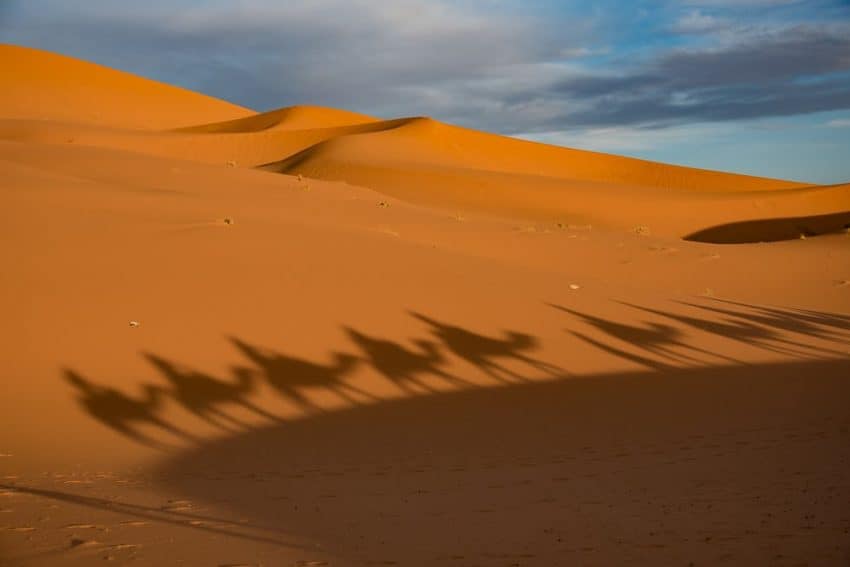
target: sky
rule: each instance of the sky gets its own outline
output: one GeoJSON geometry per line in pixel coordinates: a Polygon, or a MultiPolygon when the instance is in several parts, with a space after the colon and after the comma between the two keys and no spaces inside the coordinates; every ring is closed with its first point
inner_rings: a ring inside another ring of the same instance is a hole
{"type": "Polygon", "coordinates": [[[850,0],[419,0],[149,0],[134,3],[111,0],[0,0],[0,42],[36,47],[78,57],[219,97],[260,111],[298,104],[326,105],[386,117],[426,115],[458,125],[544,142],[699,167],[819,183],[850,182],[850,0]]]}

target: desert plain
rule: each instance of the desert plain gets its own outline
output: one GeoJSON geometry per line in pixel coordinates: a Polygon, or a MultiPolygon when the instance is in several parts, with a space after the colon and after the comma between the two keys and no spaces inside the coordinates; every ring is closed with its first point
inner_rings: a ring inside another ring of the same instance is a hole
{"type": "Polygon", "coordinates": [[[850,551],[850,185],[825,186],[687,168],[535,143],[461,128],[425,117],[379,118],[331,108],[300,106],[261,112],[51,52],[0,45],[0,192],[2,391],[0,398],[0,564],[17,566],[110,564],[252,566],[848,565],[850,551]]]}

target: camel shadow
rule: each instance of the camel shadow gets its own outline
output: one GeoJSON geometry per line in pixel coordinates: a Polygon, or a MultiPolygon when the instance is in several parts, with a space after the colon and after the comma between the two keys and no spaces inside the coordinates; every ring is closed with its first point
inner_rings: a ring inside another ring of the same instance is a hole
{"type": "Polygon", "coordinates": [[[379,398],[345,381],[345,377],[352,372],[360,361],[358,357],[347,353],[331,352],[331,364],[320,364],[305,359],[289,356],[253,345],[234,337],[230,337],[231,343],[260,370],[267,383],[279,394],[294,403],[305,412],[322,410],[303,393],[302,388],[312,387],[330,390],[345,401],[352,405],[360,403],[359,399],[379,400],[379,398]]]}
{"type": "Polygon", "coordinates": [[[506,331],[502,337],[487,337],[459,327],[446,324],[417,313],[415,317],[431,326],[435,340],[415,339],[406,344],[378,336],[372,336],[350,327],[343,328],[354,350],[331,350],[327,362],[316,362],[252,344],[238,337],[229,337],[229,341],[244,358],[246,365],[231,366],[229,378],[220,378],[151,353],[141,353],[163,378],[160,384],[142,384],[143,394],[136,399],[110,387],[95,384],[74,371],[65,370],[65,378],[76,390],[79,404],[91,417],[127,437],[144,445],[163,450],[173,448],[141,426],[157,429],[178,439],[197,442],[198,438],[173,425],[161,415],[166,400],[207,424],[231,434],[238,434],[254,427],[254,417],[278,423],[291,423],[258,405],[259,385],[268,385],[277,394],[299,408],[307,416],[326,412],[308,392],[331,393],[351,407],[382,401],[386,399],[353,383],[347,378],[361,365],[366,365],[395,385],[408,396],[443,393],[446,385],[467,389],[476,385],[445,369],[447,353],[453,353],[505,381],[525,378],[501,365],[497,359],[515,359],[553,374],[563,375],[560,369],[531,357],[525,353],[538,346],[537,338],[523,333],[506,331]]]}
{"type": "Polygon", "coordinates": [[[701,331],[720,336],[768,351],[780,354],[801,357],[816,357],[823,354],[841,354],[834,351],[812,346],[803,347],[794,341],[784,337],[780,331],[785,329],[771,325],[765,325],[765,319],[752,318],[741,312],[721,310],[690,303],[682,303],[690,307],[700,308],[735,317],[715,320],[708,319],[644,307],[625,302],[619,303],[631,308],[662,317],[701,331]]]}
{"type": "Polygon", "coordinates": [[[256,378],[250,370],[243,368],[234,368],[235,381],[229,382],[222,381],[206,374],[189,369],[182,369],[175,364],[155,355],[146,353],[145,357],[155,366],[170,383],[169,395],[187,411],[210,424],[229,432],[250,427],[246,423],[238,419],[222,408],[229,406],[241,407],[258,416],[274,421],[281,421],[280,418],[264,410],[249,400],[249,396],[254,392],[256,378]]]}
{"type": "Polygon", "coordinates": [[[194,437],[158,416],[163,397],[167,394],[166,389],[152,385],[143,385],[144,395],[140,398],[133,398],[113,388],[96,384],[70,369],[63,369],[64,378],[76,389],[78,402],[88,414],[108,427],[135,441],[156,449],[166,449],[168,445],[154,439],[138,430],[138,425],[148,424],[185,441],[193,441],[194,437]]]}
{"type": "Polygon", "coordinates": [[[646,322],[641,326],[626,324],[583,313],[563,306],[549,303],[551,307],[574,316],[610,337],[631,345],[665,361],[661,362],[647,357],[631,354],[610,345],[605,345],[580,333],[573,332],[574,336],[597,347],[632,361],[647,366],[659,369],[671,368],[676,364],[692,364],[697,365],[705,363],[699,356],[715,358],[730,363],[740,363],[736,359],[706,350],[688,343],[684,333],[681,329],[663,323],[646,322]]]}
{"type": "MultiPolygon", "coordinates": [[[[813,337],[826,341],[847,343],[850,339],[850,319],[837,315],[801,310],[789,310],[770,307],[752,305],[725,300],[714,299],[715,305],[704,305],[687,302],[679,303],[716,315],[724,315],[733,319],[726,319],[728,327],[738,327],[740,331],[731,338],[749,339],[745,331],[753,328],[762,329],[759,346],[768,350],[783,350],[788,353],[800,356],[812,356],[812,352],[823,355],[843,355],[847,353],[825,348],[806,345],[782,337],[782,332],[813,337]]],[[[693,319],[690,323],[697,327],[714,332],[704,319],[693,319]]]]}
{"type": "Polygon", "coordinates": [[[421,379],[422,375],[430,375],[439,377],[448,382],[458,386],[469,386],[468,382],[441,369],[445,361],[436,344],[426,340],[414,340],[415,350],[411,349],[389,340],[372,337],[349,327],[344,327],[348,336],[363,352],[365,361],[377,371],[404,391],[412,395],[417,393],[413,386],[417,386],[420,391],[437,392],[438,390],[421,379]]]}
{"type": "Polygon", "coordinates": [[[564,376],[564,370],[556,366],[534,358],[524,353],[538,348],[538,341],[531,335],[514,331],[504,331],[504,338],[495,338],[479,334],[461,327],[441,322],[417,312],[409,312],[412,316],[428,325],[433,335],[454,355],[477,367],[493,378],[502,381],[524,381],[529,379],[500,364],[497,360],[504,359],[518,361],[554,377],[564,376]]]}

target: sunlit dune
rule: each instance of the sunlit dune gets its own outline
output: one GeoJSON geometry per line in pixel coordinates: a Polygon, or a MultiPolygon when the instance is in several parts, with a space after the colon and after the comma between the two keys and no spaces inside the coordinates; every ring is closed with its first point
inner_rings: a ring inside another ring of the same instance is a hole
{"type": "Polygon", "coordinates": [[[257,114],[243,118],[221,122],[192,126],[180,129],[179,131],[191,133],[253,133],[271,130],[303,130],[349,126],[377,122],[377,118],[357,113],[329,108],[310,106],[295,106],[257,114]]]}
{"type": "MultiPolygon", "coordinates": [[[[6,46],[7,79],[17,77],[4,93],[4,118],[0,124],[0,136],[7,140],[94,146],[239,167],[261,167],[265,170],[363,186],[410,202],[443,209],[566,223],[587,223],[618,229],[648,226],[658,235],[685,236],[720,226],[766,218],[821,216],[850,210],[850,198],[845,187],[820,188],[805,184],[675,166],[524,141],[444,124],[428,118],[381,119],[323,107],[297,106],[258,114],[198,95],[82,62],[38,51],[6,46]],[[17,71],[19,65],[28,70],[22,77],[17,71]],[[71,86],[65,77],[78,77],[71,86]]],[[[749,230],[746,241],[759,241],[749,230]]]]}
{"type": "Polygon", "coordinates": [[[206,122],[230,120],[253,115],[253,111],[207,96],[80,60],[36,49],[9,45],[0,45],[0,89],[2,93],[2,116],[11,118],[67,121],[116,127],[146,129],[174,128],[206,122]]]}

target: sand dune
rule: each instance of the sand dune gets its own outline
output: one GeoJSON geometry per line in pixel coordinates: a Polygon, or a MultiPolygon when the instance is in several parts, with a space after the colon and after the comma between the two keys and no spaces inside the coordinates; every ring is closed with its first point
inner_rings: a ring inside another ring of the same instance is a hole
{"type": "Polygon", "coordinates": [[[363,137],[357,132],[327,142],[310,153],[312,159],[371,163],[375,161],[412,165],[422,163],[435,166],[454,167],[470,170],[490,171],[605,183],[615,183],[663,189],[710,191],[745,191],[790,188],[799,184],[666,165],[627,158],[524,141],[444,124],[425,116],[392,122],[393,126],[363,137]]]}
{"type": "Polygon", "coordinates": [[[850,338],[850,248],[846,226],[850,202],[849,185],[818,186],[678,167],[515,140],[418,118],[383,119],[318,107],[293,107],[261,113],[65,57],[2,46],[3,69],[27,68],[18,77],[6,72],[0,96],[0,237],[4,261],[0,290],[3,391],[0,401],[0,565],[120,565],[481,565],[793,563],[846,564],[850,547],[847,375],[850,338]]]}
{"type": "MultiPolygon", "coordinates": [[[[690,169],[542,145],[472,132],[419,118],[330,126],[341,121],[366,119],[316,109],[284,109],[234,122],[168,132],[142,131],[29,120],[0,120],[0,138],[12,141],[78,145],[120,149],[180,159],[249,167],[331,181],[342,181],[366,187],[412,202],[458,213],[480,213],[568,224],[591,224],[629,230],[642,225],[662,235],[685,236],[716,226],[768,217],[815,216],[850,210],[850,195],[845,186],[821,187],[690,169]],[[467,151],[459,148],[478,148],[467,140],[486,140],[483,150],[467,151]],[[287,119],[293,112],[301,122],[290,124],[287,119]],[[304,121],[322,126],[303,129],[304,121]],[[627,198],[630,207],[617,205],[627,198]]],[[[774,239],[767,233],[762,240],[774,239]]]]}
{"type": "Polygon", "coordinates": [[[229,120],[253,115],[253,111],[217,99],[80,60],[41,50],[11,45],[0,45],[0,89],[2,93],[2,117],[26,119],[67,121],[116,127],[148,129],[174,128],[206,122],[229,120]]]}
{"type": "Polygon", "coordinates": [[[198,133],[250,133],[271,130],[300,130],[341,127],[376,122],[377,118],[352,112],[324,107],[308,106],[295,106],[257,114],[253,116],[227,121],[188,127],[178,130],[183,132],[198,133]]]}
{"type": "MultiPolygon", "coordinates": [[[[3,93],[0,140],[83,145],[127,150],[165,157],[231,165],[359,185],[411,202],[462,214],[477,213],[567,224],[590,224],[623,230],[646,229],[662,235],[685,237],[724,225],[724,242],[776,240],[770,229],[761,237],[753,231],[776,223],[752,224],[760,219],[818,217],[850,211],[850,193],[844,185],[824,188],[799,183],[675,166],[518,140],[453,126],[423,117],[385,120],[341,110],[307,106],[290,107],[258,114],[213,99],[87,63],[39,51],[5,46],[8,87],[3,93]],[[69,87],[68,76],[74,76],[82,87],[69,87]],[[742,226],[747,234],[727,235],[742,226]]],[[[843,223],[814,223],[802,233],[825,230],[842,229],[843,223]]],[[[783,237],[800,237],[785,231],[783,237]]]]}

